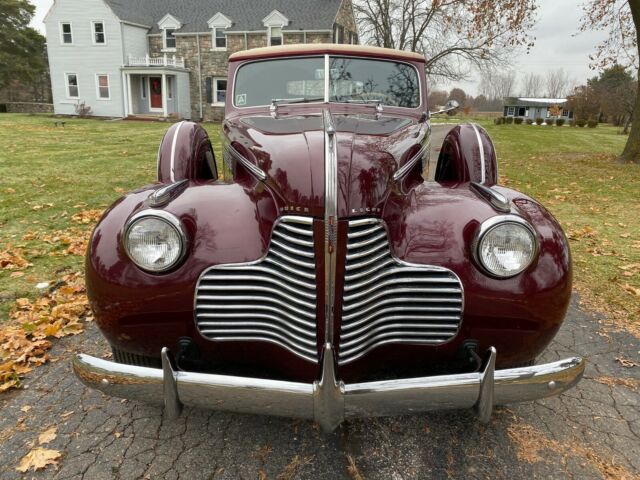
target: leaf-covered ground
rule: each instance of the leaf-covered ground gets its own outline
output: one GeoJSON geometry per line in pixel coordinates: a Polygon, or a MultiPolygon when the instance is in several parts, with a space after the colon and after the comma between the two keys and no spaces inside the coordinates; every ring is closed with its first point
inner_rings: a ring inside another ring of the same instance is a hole
{"type": "MultiPolygon", "coordinates": [[[[82,268],[85,249],[91,230],[106,207],[126,191],[154,181],[158,145],[168,125],[156,123],[66,119],[64,127],[56,126],[54,117],[4,114],[0,116],[0,392],[20,386],[20,377],[36,366],[46,362],[51,339],[81,332],[84,328],[80,318],[90,318],[83,282],[82,268]]],[[[206,125],[215,143],[219,137],[217,125],[206,125]]]]}

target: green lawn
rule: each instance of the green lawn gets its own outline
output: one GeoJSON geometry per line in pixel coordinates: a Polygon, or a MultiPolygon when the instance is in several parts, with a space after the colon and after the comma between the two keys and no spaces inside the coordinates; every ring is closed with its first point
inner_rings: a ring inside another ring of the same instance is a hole
{"type": "MultiPolygon", "coordinates": [[[[1,114],[0,119],[0,261],[16,253],[33,265],[17,270],[0,269],[0,321],[4,320],[15,299],[22,297],[34,299],[40,294],[35,285],[40,282],[54,282],[62,273],[81,270],[83,256],[67,252],[76,250],[74,241],[86,236],[91,226],[91,214],[77,215],[81,212],[103,209],[115,200],[121,193],[154,180],[157,147],[168,124],[156,123],[67,119],[65,128],[55,126],[53,117],[1,114]]],[[[488,121],[483,123],[493,138],[498,152],[502,182],[537,198],[558,217],[570,237],[575,264],[575,283],[586,299],[595,307],[618,319],[635,319],[640,312],[640,229],[637,219],[639,207],[640,167],[616,165],[615,156],[623,149],[625,137],[618,135],[615,128],[604,126],[591,129],[507,125],[497,126],[488,121]]],[[[219,144],[219,125],[206,124],[214,144],[219,144]]]]}
{"type": "MultiPolygon", "coordinates": [[[[34,298],[40,293],[34,286],[41,282],[53,282],[65,271],[76,271],[82,268],[83,257],[79,255],[64,255],[70,244],[92,227],[82,223],[82,218],[71,219],[74,214],[93,209],[103,210],[126,191],[155,180],[157,146],[169,125],[163,123],[65,119],[65,127],[55,127],[53,117],[10,114],[0,114],[0,263],[3,257],[1,252],[17,252],[33,265],[23,270],[23,276],[15,276],[15,270],[0,269],[0,321],[4,320],[14,300],[21,297],[34,298]]],[[[205,124],[214,143],[219,143],[219,125],[205,124]]]]}

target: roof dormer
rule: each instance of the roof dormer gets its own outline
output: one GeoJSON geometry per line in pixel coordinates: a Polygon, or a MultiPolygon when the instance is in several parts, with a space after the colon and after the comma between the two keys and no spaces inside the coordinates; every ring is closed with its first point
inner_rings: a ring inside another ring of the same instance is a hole
{"type": "Polygon", "coordinates": [[[226,16],[220,12],[218,12],[212,17],[207,21],[209,28],[227,28],[231,27],[233,22],[226,16]]]}
{"type": "Polygon", "coordinates": [[[162,30],[171,29],[176,30],[182,28],[182,22],[170,14],[166,14],[158,23],[158,27],[162,30]]]}
{"type": "Polygon", "coordinates": [[[262,20],[264,27],[279,27],[281,28],[289,25],[289,19],[282,14],[282,13],[277,10],[274,10],[262,20]]]}

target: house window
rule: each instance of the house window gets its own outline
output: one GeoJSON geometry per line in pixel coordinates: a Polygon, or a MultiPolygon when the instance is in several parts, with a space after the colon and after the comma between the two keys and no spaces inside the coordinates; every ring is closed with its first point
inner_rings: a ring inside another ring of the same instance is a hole
{"type": "Polygon", "coordinates": [[[141,85],[141,97],[144,99],[148,98],[147,97],[147,77],[140,77],[141,85]]]}
{"type": "Polygon", "coordinates": [[[176,47],[176,40],[174,35],[175,29],[165,29],[164,32],[164,45],[165,49],[175,49],[176,47]]]}
{"type": "Polygon", "coordinates": [[[213,105],[224,105],[226,100],[227,82],[227,78],[213,78],[213,105]]]}
{"type": "Polygon", "coordinates": [[[72,25],[71,23],[65,22],[66,23],[61,23],[61,42],[64,44],[73,44],[72,25]]]}
{"type": "Polygon", "coordinates": [[[73,73],[66,73],[65,77],[67,92],[67,98],[79,98],[79,94],[78,79],[77,74],[73,73]]]}
{"type": "Polygon", "coordinates": [[[106,100],[110,99],[109,76],[105,74],[96,74],[97,93],[98,99],[106,100]]]}
{"type": "Polygon", "coordinates": [[[336,43],[340,44],[344,43],[345,33],[344,29],[342,26],[336,25],[334,32],[334,43],[336,43]]]}
{"type": "Polygon", "coordinates": [[[283,41],[282,40],[282,27],[269,27],[269,45],[272,46],[277,46],[282,45],[283,41]]]}
{"type": "Polygon", "coordinates": [[[508,107],[507,116],[514,116],[515,112],[515,107],[508,107]]]}
{"type": "Polygon", "coordinates": [[[563,109],[562,114],[563,117],[567,117],[569,116],[569,112],[568,109],[563,109]]]}
{"type": "Polygon", "coordinates": [[[99,45],[106,44],[106,39],[105,35],[104,22],[100,21],[92,21],[93,39],[93,44],[99,45]]]}
{"type": "Polygon", "coordinates": [[[222,27],[215,27],[213,30],[214,48],[220,50],[226,50],[227,46],[226,32],[225,34],[226,29],[222,27]]]}
{"type": "Polygon", "coordinates": [[[173,99],[173,77],[171,76],[167,76],[167,97],[170,101],[171,100],[173,99]]]}

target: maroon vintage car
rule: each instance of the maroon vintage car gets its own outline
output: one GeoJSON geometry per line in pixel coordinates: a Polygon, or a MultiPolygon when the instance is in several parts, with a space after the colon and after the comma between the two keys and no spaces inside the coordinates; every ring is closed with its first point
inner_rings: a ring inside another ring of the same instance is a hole
{"type": "Polygon", "coordinates": [[[74,359],[73,368],[83,382],[110,395],[163,404],[168,415],[178,415],[183,405],[233,411],[310,418],[331,431],[347,417],[389,415],[430,410],[474,407],[482,421],[488,421],[493,405],[537,399],[561,393],[578,382],[584,370],[583,358],[570,358],[538,366],[533,363],[560,328],[571,296],[571,258],[566,238],[553,216],[533,199],[498,184],[496,153],[484,129],[474,124],[455,127],[444,139],[433,182],[422,179],[429,154],[430,126],[423,56],[385,49],[334,45],[298,45],[250,50],[231,55],[225,120],[222,126],[224,171],[218,173],[211,144],[203,127],[186,121],[169,127],[158,152],[158,182],[125,195],[107,210],[91,237],[86,264],[87,289],[97,324],[113,349],[113,362],[81,354],[74,359]]]}

